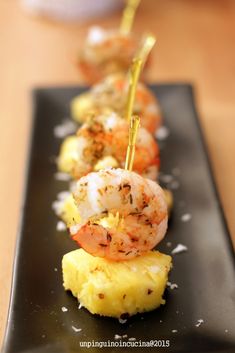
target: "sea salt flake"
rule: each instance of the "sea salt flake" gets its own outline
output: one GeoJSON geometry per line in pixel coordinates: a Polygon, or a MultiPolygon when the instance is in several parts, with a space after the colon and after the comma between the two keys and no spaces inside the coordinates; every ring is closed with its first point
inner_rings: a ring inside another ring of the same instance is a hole
{"type": "Polygon", "coordinates": [[[171,247],[172,245],[172,243],[171,242],[167,242],[166,245],[167,247],[171,247]]]}
{"type": "Polygon", "coordinates": [[[126,334],[125,334],[121,337],[126,338],[129,336],[126,334]]]}
{"type": "Polygon", "coordinates": [[[123,319],[119,318],[118,322],[119,320],[119,323],[124,324],[127,322],[127,319],[123,319]]]}
{"type": "Polygon", "coordinates": [[[80,301],[78,308],[79,309],[81,309],[83,306],[81,302],[80,301]]]}
{"type": "Polygon", "coordinates": [[[56,215],[59,216],[61,212],[62,204],[64,204],[60,201],[57,200],[52,203],[52,208],[56,215]]]}
{"type": "Polygon", "coordinates": [[[200,327],[204,322],[204,320],[202,319],[198,319],[196,324],[195,325],[196,327],[200,327]]]}
{"type": "Polygon", "coordinates": [[[63,138],[70,134],[75,133],[77,128],[76,124],[72,121],[68,119],[65,119],[61,124],[54,127],[54,136],[58,138],[63,138]]]}
{"type": "Polygon", "coordinates": [[[60,201],[64,201],[69,195],[70,197],[70,192],[68,191],[62,191],[57,194],[57,199],[60,201]]]}
{"type": "Polygon", "coordinates": [[[81,331],[83,329],[79,328],[78,328],[72,325],[71,328],[72,326],[72,328],[76,333],[81,331]]]}
{"type": "Polygon", "coordinates": [[[175,283],[171,283],[169,280],[167,283],[168,288],[169,286],[171,290],[172,289],[173,290],[178,288],[178,285],[175,283]]]}
{"type": "Polygon", "coordinates": [[[136,341],[136,338],[135,337],[131,337],[127,340],[132,341],[136,341]]]}
{"type": "Polygon", "coordinates": [[[189,222],[187,221],[191,220],[192,216],[190,213],[186,213],[182,215],[181,218],[182,222],[189,222]]]}
{"type": "Polygon", "coordinates": [[[59,181],[69,181],[71,178],[69,174],[61,172],[57,172],[54,174],[54,178],[59,181]]]}
{"type": "Polygon", "coordinates": [[[67,312],[68,310],[69,309],[63,306],[62,309],[61,307],[62,312],[67,312]]]}
{"type": "Polygon", "coordinates": [[[117,340],[122,338],[123,337],[117,334],[115,334],[114,339],[117,340]]]}
{"type": "Polygon", "coordinates": [[[172,333],[177,333],[179,331],[175,329],[174,330],[173,328],[172,333]]]}
{"type": "Polygon", "coordinates": [[[170,134],[170,130],[165,126],[161,126],[155,133],[155,137],[159,140],[162,141],[166,139],[170,134]]]}
{"type": "Polygon", "coordinates": [[[163,173],[159,174],[159,179],[163,182],[168,184],[169,183],[173,182],[174,179],[172,175],[168,174],[161,174],[163,173]]]}
{"type": "Polygon", "coordinates": [[[58,221],[57,223],[56,230],[59,231],[65,231],[67,229],[66,224],[62,221],[58,221]]]}
{"type": "Polygon", "coordinates": [[[78,231],[80,229],[81,225],[77,224],[70,226],[70,229],[69,227],[71,235],[75,235],[78,231]]]}
{"type": "Polygon", "coordinates": [[[177,180],[172,181],[169,185],[168,185],[170,189],[175,190],[177,190],[179,188],[180,184],[177,180]]]}
{"type": "Polygon", "coordinates": [[[178,244],[172,251],[171,254],[177,254],[182,252],[186,252],[188,250],[187,246],[186,246],[182,244],[178,244]]]}
{"type": "Polygon", "coordinates": [[[59,270],[55,267],[54,270],[56,272],[59,270]]]}

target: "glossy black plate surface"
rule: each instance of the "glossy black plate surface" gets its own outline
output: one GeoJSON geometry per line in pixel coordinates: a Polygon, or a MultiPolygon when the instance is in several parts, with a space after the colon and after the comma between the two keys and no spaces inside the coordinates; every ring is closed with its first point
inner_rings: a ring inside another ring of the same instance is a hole
{"type": "MultiPolygon", "coordinates": [[[[34,124],[26,184],[25,199],[16,254],[11,303],[3,353],[33,352],[68,353],[75,352],[100,352],[99,348],[86,348],[79,346],[82,341],[98,341],[103,342],[114,341],[115,334],[128,336],[124,341],[131,337],[147,342],[153,340],[155,345],[164,345],[163,340],[169,340],[170,347],[152,348],[157,352],[235,352],[235,271],[232,247],[211,176],[194,107],[192,90],[190,85],[153,85],[153,90],[158,96],[170,134],[165,140],[160,143],[162,164],[162,179],[173,189],[175,204],[167,235],[159,248],[169,254],[180,243],[188,246],[188,251],[173,256],[174,267],[169,280],[178,285],[178,289],[167,288],[165,295],[167,303],[158,310],[131,318],[127,324],[120,324],[117,320],[93,316],[83,308],[78,310],[78,302],[62,289],[61,262],[63,254],[77,247],[64,232],[56,231],[57,218],[52,211],[52,203],[59,192],[67,189],[67,182],[55,180],[56,166],[53,159],[58,153],[61,140],[54,136],[54,128],[69,116],[69,102],[73,96],[81,92],[82,88],[39,89],[34,92],[35,109],[34,114],[34,124]],[[196,327],[199,319],[205,320],[200,327],[196,327]],[[73,327],[83,329],[79,332],[75,332],[73,327]],[[185,223],[181,217],[188,214],[185,223]],[[69,311],[63,312],[61,307],[66,307],[69,311]]],[[[107,352],[124,351],[120,348],[105,348],[107,352]]],[[[126,348],[125,352],[133,351],[138,348],[126,348]]],[[[145,352],[151,348],[141,348],[145,352]]]]}

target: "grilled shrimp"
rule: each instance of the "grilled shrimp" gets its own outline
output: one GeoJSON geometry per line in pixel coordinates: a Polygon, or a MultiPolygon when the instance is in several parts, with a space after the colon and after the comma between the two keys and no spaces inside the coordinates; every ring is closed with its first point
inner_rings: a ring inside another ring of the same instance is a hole
{"type": "Polygon", "coordinates": [[[134,172],[121,169],[107,169],[98,172],[89,174],[78,181],[74,197],[81,219],[81,223],[69,228],[73,239],[79,243],[84,250],[95,256],[102,257],[117,261],[130,259],[140,255],[156,246],[162,239],[166,233],[168,216],[165,198],[162,190],[157,183],[142,177],[134,172]]]}
{"type": "Polygon", "coordinates": [[[131,34],[127,35],[123,34],[116,30],[110,30],[108,31],[96,26],[90,28],[85,44],[83,47],[78,59],[78,66],[82,75],[88,83],[93,84],[109,74],[122,71],[126,72],[138,47],[138,42],[131,34]]]}
{"type": "MultiPolygon", "coordinates": [[[[110,75],[96,85],[90,90],[73,99],[71,105],[71,111],[73,118],[79,122],[84,122],[87,118],[89,112],[95,112],[96,114],[102,112],[103,108],[109,108],[118,113],[121,117],[125,117],[125,110],[128,88],[128,78],[123,74],[118,74],[114,75],[110,75]]],[[[160,108],[157,100],[150,90],[144,84],[139,82],[137,86],[136,95],[133,110],[133,114],[138,114],[141,118],[141,125],[147,129],[150,133],[154,133],[160,126],[162,120],[160,108]]]]}
{"type": "MultiPolygon", "coordinates": [[[[128,140],[129,125],[127,121],[121,118],[116,114],[112,112],[108,112],[108,113],[94,117],[82,125],[82,126],[77,133],[77,159],[70,164],[72,166],[71,173],[74,178],[78,179],[90,172],[102,168],[96,168],[97,164],[105,157],[110,156],[114,159],[116,163],[115,167],[124,167],[128,140]]],[[[146,176],[150,175],[153,180],[156,180],[159,166],[159,151],[157,143],[149,132],[145,128],[140,128],[138,134],[136,144],[136,150],[133,170],[146,176]]],[[[72,153],[73,159],[75,154],[72,153]]],[[[113,165],[106,165],[112,167],[113,165]]]]}

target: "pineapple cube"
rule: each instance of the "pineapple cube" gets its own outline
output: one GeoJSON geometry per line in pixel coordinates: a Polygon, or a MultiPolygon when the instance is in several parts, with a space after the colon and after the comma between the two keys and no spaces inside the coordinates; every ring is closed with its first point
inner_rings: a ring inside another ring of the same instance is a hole
{"type": "Polygon", "coordinates": [[[76,121],[81,123],[85,122],[87,115],[93,108],[93,106],[90,94],[89,92],[86,92],[72,99],[70,106],[71,114],[72,118],[76,121]]]}
{"type": "Polygon", "coordinates": [[[63,278],[65,290],[70,290],[75,297],[77,297],[81,305],[88,309],[92,314],[96,314],[113,317],[120,318],[138,313],[153,310],[166,302],[162,297],[167,283],[169,271],[171,267],[171,257],[156,251],[150,251],[143,255],[130,260],[119,262],[110,261],[106,259],[92,256],[82,249],[78,249],[64,255],[62,262],[63,278]]]}
{"type": "Polygon", "coordinates": [[[80,222],[81,219],[76,205],[72,194],[70,194],[63,202],[60,209],[60,213],[59,215],[60,217],[68,227],[69,227],[80,222]]]}
{"type": "Polygon", "coordinates": [[[61,147],[58,159],[57,166],[58,164],[58,169],[62,172],[68,173],[70,174],[72,170],[77,159],[77,150],[78,148],[77,137],[74,135],[66,138],[62,144],[61,147]]]}

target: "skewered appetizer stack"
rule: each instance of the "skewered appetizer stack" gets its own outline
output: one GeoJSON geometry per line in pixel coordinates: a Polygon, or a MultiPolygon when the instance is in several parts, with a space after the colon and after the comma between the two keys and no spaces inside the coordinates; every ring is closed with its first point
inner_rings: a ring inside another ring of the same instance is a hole
{"type": "Polygon", "coordinates": [[[125,169],[106,169],[91,173],[79,180],[74,194],[74,198],[81,221],[69,228],[72,237],[83,248],[71,252],[65,255],[62,262],[64,285],[65,289],[70,291],[79,300],[81,305],[87,308],[91,313],[119,318],[125,318],[134,314],[155,309],[165,302],[162,296],[165,289],[171,264],[171,257],[151,249],[162,240],[166,232],[168,215],[164,193],[158,184],[131,171],[132,167],[136,135],[133,131],[135,122],[131,121],[130,137],[125,169]]]}
{"type": "MultiPolygon", "coordinates": [[[[124,319],[132,315],[154,309],[165,303],[163,296],[171,266],[171,257],[152,249],[164,238],[167,229],[168,213],[165,193],[156,182],[159,165],[159,150],[156,142],[151,134],[160,124],[161,119],[156,101],[150,91],[143,85],[138,83],[140,72],[144,62],[155,41],[151,38],[133,62],[128,79],[125,74],[118,74],[107,77],[89,91],[74,100],[72,104],[73,119],[83,123],[75,135],[66,139],[62,145],[58,161],[59,170],[70,174],[77,182],[72,194],[65,200],[60,215],[67,225],[72,238],[81,248],[64,255],[62,262],[64,290],[70,290],[79,301],[81,306],[86,307],[91,313],[124,319]],[[142,126],[139,130],[139,118],[132,115],[133,111],[141,114],[142,126]]],[[[84,53],[86,74],[97,78],[94,70],[98,69],[102,76],[104,72],[102,64],[108,73],[111,68],[120,68],[115,61],[122,63],[115,52],[116,42],[112,42],[104,60],[97,54],[105,41],[100,41],[101,32],[96,30],[95,37],[101,46],[87,47],[84,53]],[[100,60],[99,64],[92,67],[91,63],[94,58],[100,60]]],[[[129,0],[129,11],[124,13],[124,18],[133,18],[134,9],[138,1],[129,0]]],[[[130,31],[121,31],[121,35],[128,39],[130,31]]]]}
{"type": "Polygon", "coordinates": [[[97,26],[90,29],[84,45],[78,57],[78,66],[81,73],[86,82],[93,84],[109,74],[118,72],[127,71],[138,47],[138,41],[131,32],[131,29],[135,13],[140,0],[129,0],[122,17],[120,28],[115,30],[105,30],[97,26]]]}
{"type": "MultiPolygon", "coordinates": [[[[127,76],[122,73],[110,75],[95,85],[88,91],[74,98],[71,103],[71,114],[73,119],[79,123],[83,123],[91,113],[96,114],[102,113],[104,110],[108,108],[123,117],[125,115],[125,111],[129,82],[128,74],[127,76]]],[[[147,129],[152,135],[161,126],[162,118],[160,108],[157,100],[151,91],[145,84],[138,82],[136,90],[136,94],[133,109],[133,114],[141,115],[141,126],[147,129]]]]}

